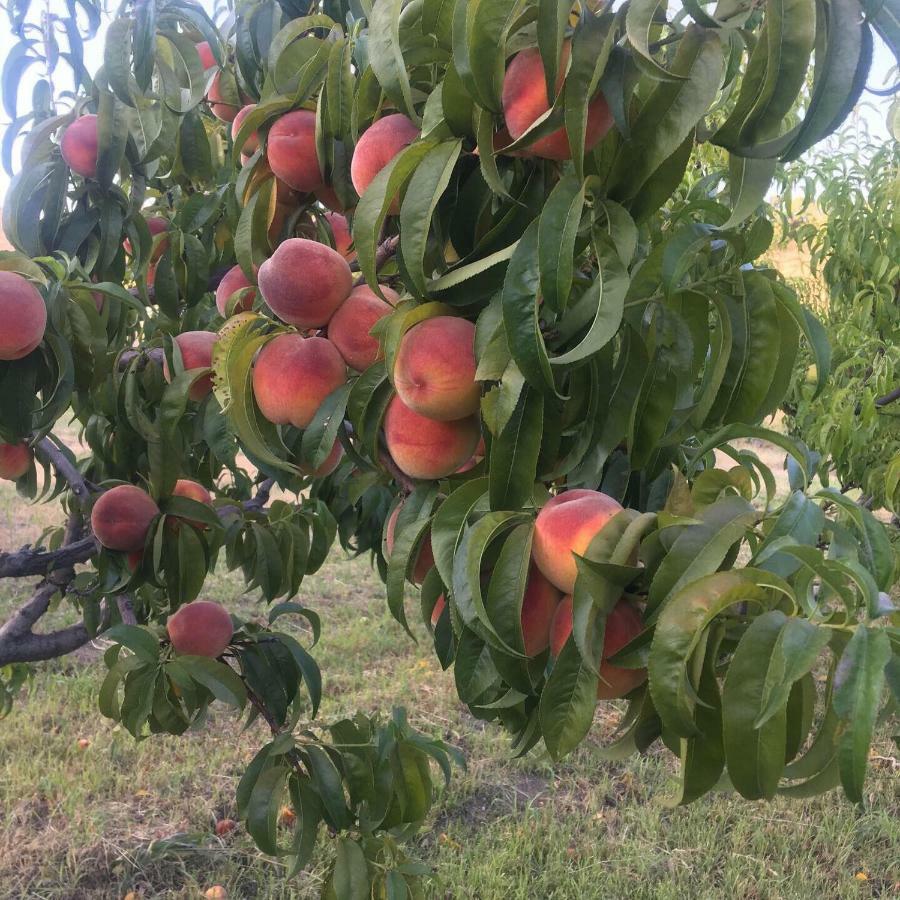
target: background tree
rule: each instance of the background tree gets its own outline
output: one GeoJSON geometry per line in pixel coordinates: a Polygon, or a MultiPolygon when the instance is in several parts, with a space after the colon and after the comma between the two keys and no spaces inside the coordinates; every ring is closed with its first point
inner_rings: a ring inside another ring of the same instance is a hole
{"type": "Polygon", "coordinates": [[[827,389],[817,394],[811,385],[816,369],[800,370],[786,402],[788,428],[823,456],[819,471],[826,481],[832,468],[842,491],[861,489],[863,503],[874,508],[887,507],[895,512],[900,506],[900,413],[897,375],[900,361],[900,229],[895,211],[900,199],[900,145],[893,141],[881,147],[864,142],[850,151],[845,140],[842,154],[819,158],[811,165],[798,164],[784,173],[784,235],[809,252],[812,271],[824,284],[828,302],[825,322],[833,354],[834,376],[827,389]],[[816,215],[807,214],[814,198],[816,215]],[[793,205],[789,202],[792,191],[798,193],[793,205]]]}
{"type": "Polygon", "coordinates": [[[320,619],[294,599],[336,542],[377,562],[393,616],[406,627],[406,584],[420,584],[421,615],[433,626],[435,650],[473,714],[507,728],[516,755],[540,745],[559,760],[589,732],[598,700],[627,699],[614,755],[662,743],[682,759],[682,803],[724,785],[751,799],[842,788],[859,801],[874,726],[896,708],[898,635],[889,623],[896,559],[881,524],[837,491],[810,489],[814,461],[805,445],[757,424],[783,402],[802,341],[807,341],[823,388],[831,359],[823,329],[776,272],[757,263],[774,233],[759,211],[778,159],[793,160],[840,125],[867,80],[873,27],[896,45],[896,2],[690,4],[670,19],[654,0],[601,9],[542,1],[240,3],[219,29],[198,5],[177,1],[126,3],[108,25],[103,64],[91,79],[79,49],[100,15],[89,2],[55,13],[17,5],[10,18],[21,41],[6,66],[7,156],[21,159],[4,208],[4,227],[18,251],[3,256],[0,419],[4,469],[26,496],[58,500],[68,519],[39,545],[0,557],[3,574],[40,576],[34,595],[0,629],[0,653],[10,700],[27,663],[60,655],[101,632],[111,642],[99,710],[135,735],[185,732],[217,699],[264,721],[273,737],[250,763],[238,789],[238,811],[261,850],[288,856],[292,872],[307,864],[323,823],[338,843],[326,896],[421,895],[422,870],[402,848],[426,817],[433,798],[431,760],[449,777],[451,749],[411,729],[403,713],[316,724],[323,680],[309,648],[277,628],[280,615],[304,615],[314,644],[320,619]],[[217,559],[241,571],[269,605],[267,623],[241,621],[197,596],[217,559]],[[769,468],[731,442],[746,435],[771,441],[789,454],[793,494],[778,498],[769,468]],[[33,629],[58,597],[82,610],[82,624],[50,635],[33,629]],[[684,181],[699,142],[727,150],[728,169],[684,181]],[[34,61],[44,64],[29,116],[17,116],[18,78],[34,61]],[[278,844],[275,817],[286,799],[298,817],[289,845],[278,844]],[[79,457],[53,433],[71,420],[80,432],[79,457]],[[56,87],[62,59],[70,65],[75,92],[56,87]],[[816,50],[811,96],[798,102],[816,50]]]}

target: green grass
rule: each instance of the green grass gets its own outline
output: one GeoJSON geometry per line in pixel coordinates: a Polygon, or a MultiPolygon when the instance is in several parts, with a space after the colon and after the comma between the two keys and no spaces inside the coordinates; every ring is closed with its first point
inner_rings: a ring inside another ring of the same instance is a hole
{"type": "MultiPolygon", "coordinates": [[[[728,795],[709,796],[684,809],[667,806],[677,787],[677,768],[670,756],[658,751],[617,764],[600,761],[597,748],[615,723],[608,707],[584,747],[553,769],[541,755],[509,761],[507,740],[498,729],[473,719],[455,697],[452,674],[440,671],[422,627],[415,645],[388,615],[381,585],[363,560],[336,559],[304,584],[302,600],[323,614],[323,636],[314,651],[326,681],[321,718],[328,720],[356,710],[388,712],[394,703],[407,706],[413,725],[463,748],[469,763],[436,802],[434,827],[417,850],[436,871],[428,895],[437,898],[800,898],[900,897],[900,782],[887,740],[880,743],[871,762],[866,809],[855,809],[837,793],[803,802],[748,803],[728,795]]],[[[142,898],[194,898],[214,883],[226,886],[230,898],[317,897],[327,860],[292,882],[284,881],[279,863],[260,855],[242,829],[221,841],[211,833],[216,819],[234,815],[234,792],[244,764],[267,737],[261,724],[240,735],[233,715],[219,707],[202,730],[180,738],[152,737],[139,744],[96,712],[96,697],[103,670],[97,649],[41,667],[0,729],[0,898],[118,898],[133,890],[142,898]],[[164,841],[177,834],[192,834],[192,841],[164,841]]],[[[52,511],[26,509],[0,489],[0,546],[18,546],[36,535],[52,511]]],[[[246,615],[264,611],[257,599],[244,596],[237,577],[217,572],[203,593],[246,615]]],[[[0,620],[29,586],[0,582],[0,620]]]]}

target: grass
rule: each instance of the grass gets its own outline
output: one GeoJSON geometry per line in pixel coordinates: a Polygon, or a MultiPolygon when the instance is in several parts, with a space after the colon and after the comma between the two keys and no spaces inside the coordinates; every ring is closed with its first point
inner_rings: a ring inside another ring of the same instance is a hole
{"type": "MultiPolygon", "coordinates": [[[[579,752],[552,769],[540,755],[510,762],[507,740],[498,729],[473,719],[455,697],[452,674],[440,671],[421,626],[414,644],[387,614],[382,587],[364,560],[336,559],[303,584],[303,601],[323,614],[323,635],[314,652],[324,673],[326,697],[320,715],[327,720],[361,709],[370,712],[404,704],[414,725],[463,748],[469,763],[436,802],[434,826],[417,850],[436,872],[427,894],[436,898],[724,898],[857,898],[900,896],[900,780],[886,740],[871,761],[866,808],[852,807],[838,792],[803,802],[748,803],[728,795],[709,796],[684,809],[667,806],[677,787],[677,766],[669,754],[657,751],[619,763],[602,762],[597,749],[615,722],[608,708],[579,752]]],[[[304,898],[318,896],[327,862],[287,883],[277,862],[260,855],[241,828],[221,841],[212,834],[216,819],[234,815],[234,791],[244,765],[267,736],[259,724],[241,735],[230,712],[218,708],[202,730],[179,738],[153,737],[139,744],[96,712],[96,697],[103,670],[96,648],[39,668],[9,717],[0,723],[0,899],[122,898],[131,890],[141,898],[195,898],[213,884],[223,885],[231,898],[304,898]]],[[[18,546],[37,535],[54,514],[53,508],[26,508],[5,484],[0,489],[0,547],[18,546]]],[[[217,571],[203,593],[246,615],[262,609],[259,600],[244,595],[237,577],[217,571]]],[[[0,620],[28,589],[28,584],[0,583],[0,620]]]]}

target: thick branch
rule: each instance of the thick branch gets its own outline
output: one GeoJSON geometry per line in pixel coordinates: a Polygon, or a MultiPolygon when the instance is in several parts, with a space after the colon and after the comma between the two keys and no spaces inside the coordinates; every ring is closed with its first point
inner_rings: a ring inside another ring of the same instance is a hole
{"type": "Polygon", "coordinates": [[[0,635],[0,666],[18,662],[38,662],[57,658],[68,654],[87,644],[92,639],[82,622],[67,628],[44,634],[35,634],[30,631],[11,640],[0,635]]]}
{"type": "Polygon", "coordinates": [[[69,568],[76,564],[86,562],[97,552],[97,544],[94,536],[89,536],[55,550],[40,550],[32,546],[26,546],[17,551],[0,554],[0,578],[44,575],[53,570],[69,568]]]}

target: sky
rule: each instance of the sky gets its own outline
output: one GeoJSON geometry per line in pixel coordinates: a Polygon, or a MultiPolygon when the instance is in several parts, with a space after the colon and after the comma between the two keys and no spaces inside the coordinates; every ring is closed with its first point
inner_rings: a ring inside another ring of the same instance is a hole
{"type": "MultiPolygon", "coordinates": [[[[875,141],[886,141],[889,136],[886,120],[892,97],[878,97],[865,91],[859,104],[844,127],[859,131],[866,130],[875,141]]],[[[868,84],[872,88],[882,88],[900,80],[893,55],[876,34],[874,56],[868,84]]],[[[84,56],[86,67],[93,73],[102,64],[103,51],[107,21],[103,22],[96,37],[85,45],[84,56]]],[[[0,57],[5,61],[17,40],[10,34],[8,22],[5,16],[0,15],[0,57]]],[[[34,80],[41,75],[38,66],[33,66],[23,78],[19,104],[21,108],[27,108],[34,80]]],[[[70,77],[67,65],[61,61],[57,76],[65,87],[70,85],[70,77]]],[[[9,176],[0,165],[0,198],[4,197],[9,180],[9,176]]],[[[4,130],[10,119],[4,110],[0,109],[0,131],[4,130]]],[[[213,0],[200,0],[202,6],[211,12],[213,7],[213,0]]]]}

